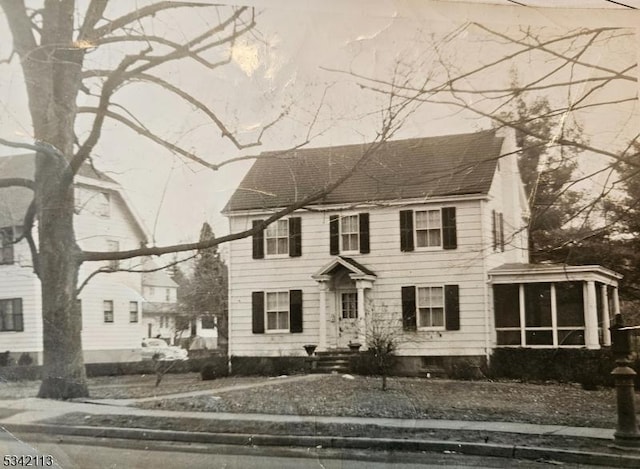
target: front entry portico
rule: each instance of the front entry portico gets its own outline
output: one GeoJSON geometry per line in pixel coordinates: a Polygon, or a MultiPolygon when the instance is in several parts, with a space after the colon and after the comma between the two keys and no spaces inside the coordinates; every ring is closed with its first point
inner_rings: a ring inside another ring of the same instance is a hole
{"type": "Polygon", "coordinates": [[[350,258],[338,256],[311,277],[318,283],[319,293],[319,330],[318,351],[324,351],[331,348],[345,348],[351,343],[357,342],[366,348],[366,333],[368,325],[366,310],[367,290],[371,290],[376,277],[374,273],[361,264],[350,258]]]}

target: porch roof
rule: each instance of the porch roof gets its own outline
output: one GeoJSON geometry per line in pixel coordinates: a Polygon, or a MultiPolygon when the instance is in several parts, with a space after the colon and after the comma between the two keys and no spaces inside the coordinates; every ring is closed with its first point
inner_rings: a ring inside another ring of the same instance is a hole
{"type": "Polygon", "coordinates": [[[598,265],[585,265],[575,266],[564,264],[539,264],[507,263],[488,271],[490,284],[528,283],[551,282],[588,281],[595,281],[612,286],[617,286],[619,281],[623,276],[616,272],[598,265]]]}
{"type": "Polygon", "coordinates": [[[363,265],[351,258],[343,256],[338,256],[324,266],[311,277],[317,278],[331,274],[336,267],[342,266],[348,270],[353,274],[367,276],[376,277],[375,273],[363,265]]]}

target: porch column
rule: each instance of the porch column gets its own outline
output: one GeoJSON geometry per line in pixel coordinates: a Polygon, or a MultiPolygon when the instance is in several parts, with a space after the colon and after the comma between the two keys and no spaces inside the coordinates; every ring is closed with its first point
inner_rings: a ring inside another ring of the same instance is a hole
{"type": "Polygon", "coordinates": [[[585,313],[585,346],[589,349],[599,349],[598,325],[597,310],[597,300],[595,282],[591,280],[586,282],[586,298],[584,315],[585,313]]]}
{"type": "Polygon", "coordinates": [[[317,351],[326,351],[327,347],[327,323],[326,300],[329,277],[320,276],[314,279],[318,282],[319,292],[319,334],[317,351]]]}
{"type": "Polygon", "coordinates": [[[614,317],[618,314],[620,314],[620,305],[618,292],[618,288],[614,286],[613,295],[614,305],[614,309],[613,313],[614,317]]]}
{"type": "Polygon", "coordinates": [[[607,285],[603,284],[601,286],[601,296],[603,316],[603,324],[601,325],[603,334],[603,346],[611,346],[611,337],[609,328],[610,326],[610,313],[609,308],[608,289],[607,285]]]}
{"type": "Polygon", "coordinates": [[[355,281],[357,292],[357,304],[358,326],[358,340],[361,345],[363,350],[367,350],[367,337],[370,325],[365,302],[366,301],[365,294],[366,289],[371,289],[373,286],[373,281],[370,276],[350,275],[351,278],[355,281]]]}

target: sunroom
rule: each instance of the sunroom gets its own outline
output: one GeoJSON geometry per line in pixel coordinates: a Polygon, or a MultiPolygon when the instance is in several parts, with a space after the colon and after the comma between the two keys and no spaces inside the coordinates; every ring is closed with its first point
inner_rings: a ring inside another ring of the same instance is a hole
{"type": "Polygon", "coordinates": [[[535,264],[505,264],[489,271],[489,283],[492,288],[496,347],[566,348],[581,348],[595,349],[612,344],[609,328],[611,319],[620,311],[618,292],[618,281],[623,277],[614,271],[598,266],[578,266],[535,264]]]}

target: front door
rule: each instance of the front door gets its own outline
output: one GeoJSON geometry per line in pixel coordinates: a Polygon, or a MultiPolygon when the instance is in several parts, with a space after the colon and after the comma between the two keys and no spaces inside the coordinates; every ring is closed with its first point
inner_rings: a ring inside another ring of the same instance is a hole
{"type": "Polygon", "coordinates": [[[358,328],[358,312],[357,291],[353,289],[336,290],[336,311],[338,318],[338,347],[343,348],[348,347],[349,343],[353,343],[358,342],[359,331],[358,328]]]}

